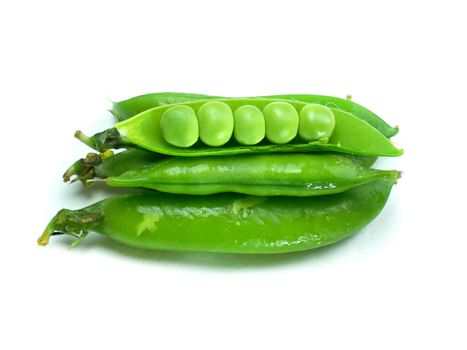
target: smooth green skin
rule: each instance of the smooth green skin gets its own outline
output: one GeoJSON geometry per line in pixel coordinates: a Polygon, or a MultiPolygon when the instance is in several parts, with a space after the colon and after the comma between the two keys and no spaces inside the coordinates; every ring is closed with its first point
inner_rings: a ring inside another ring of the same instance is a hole
{"type": "Polygon", "coordinates": [[[202,142],[208,146],[217,147],[222,146],[228,142],[232,135],[234,127],[234,122],[232,110],[227,104],[221,101],[211,101],[203,104],[198,108],[197,113],[199,128],[199,136],[202,142]]]}
{"type": "Polygon", "coordinates": [[[256,107],[252,105],[245,105],[238,108],[234,111],[234,137],[237,142],[242,145],[255,145],[265,138],[265,120],[262,112],[256,107]]]}
{"type": "MultiPolygon", "coordinates": [[[[117,177],[128,171],[154,165],[154,163],[160,161],[168,156],[145,150],[139,149],[128,149],[109,157],[102,159],[101,154],[90,153],[84,158],[77,161],[71,166],[67,170],[64,175],[64,182],[71,182],[80,181],[86,185],[91,184],[93,179],[99,178],[104,179],[113,176],[117,177]]],[[[364,168],[370,168],[375,162],[378,157],[363,157],[348,155],[342,155],[349,158],[353,162],[364,168]]]]}
{"type": "Polygon", "coordinates": [[[389,178],[397,179],[400,173],[396,171],[387,171],[364,168],[358,163],[343,155],[331,154],[264,154],[194,158],[190,157],[171,157],[146,167],[131,170],[117,177],[108,177],[107,182],[110,186],[125,187],[142,187],[175,194],[207,195],[218,193],[232,192],[258,196],[295,196],[302,197],[335,194],[372,181],[389,178]]]}
{"type": "MultiPolygon", "coordinates": [[[[281,99],[299,101],[309,103],[316,103],[347,112],[367,122],[388,138],[392,137],[398,133],[398,127],[392,127],[374,113],[362,106],[348,99],[344,99],[328,96],[304,94],[285,94],[283,95],[276,95],[262,96],[257,98],[281,99]]],[[[227,97],[214,96],[199,94],[169,92],[153,93],[139,96],[118,102],[114,102],[111,111],[118,121],[122,121],[134,116],[148,109],[170,104],[187,102],[201,100],[218,99],[227,97]]]]}
{"type": "Polygon", "coordinates": [[[301,251],[316,248],[337,242],[353,234],[371,222],[382,210],[389,196],[394,180],[378,180],[338,194],[316,197],[259,197],[236,194],[215,195],[198,197],[187,195],[174,195],[150,191],[138,194],[109,198],[83,209],[74,211],[63,209],[53,218],[38,241],[39,245],[46,245],[52,233],[57,231],[83,238],[88,231],[94,231],[129,246],[157,250],[196,251],[252,254],[250,253],[269,254],[301,251]]]}
{"type": "MultiPolygon", "coordinates": [[[[95,147],[101,152],[105,150],[107,146],[103,140],[106,133],[110,133],[112,137],[111,147],[118,147],[118,142],[124,147],[131,145],[135,145],[154,152],[177,156],[208,156],[263,152],[267,153],[278,152],[295,152],[328,151],[353,154],[363,156],[399,156],[404,152],[396,148],[384,135],[367,123],[346,112],[331,108],[336,120],[336,125],[332,136],[327,142],[323,141],[295,143],[281,145],[261,144],[254,146],[243,146],[230,143],[222,147],[206,147],[197,143],[192,147],[184,149],[172,146],[163,139],[159,126],[160,117],[169,106],[161,106],[143,112],[127,120],[116,124],[114,129],[107,130],[85,140],[91,147],[96,145],[96,137],[99,141],[100,147],[95,147]]],[[[232,111],[245,104],[257,106],[261,110],[272,101],[264,99],[227,99],[222,101],[229,105],[232,111]]],[[[184,103],[197,111],[206,101],[195,101],[184,103]]],[[[287,101],[298,111],[308,104],[295,101],[287,101]]]]}
{"type": "Polygon", "coordinates": [[[263,111],[266,127],[266,138],[271,142],[275,144],[286,144],[293,140],[297,135],[299,123],[299,116],[297,111],[294,106],[287,102],[271,102],[264,107],[263,111]]]}
{"type": "Polygon", "coordinates": [[[331,137],[335,127],[335,118],[332,110],[325,106],[317,104],[308,104],[300,110],[299,117],[299,126],[298,133],[301,139],[305,141],[313,141],[331,137]]]}
{"type": "Polygon", "coordinates": [[[174,146],[186,148],[192,146],[198,141],[199,135],[198,119],[193,109],[188,106],[182,105],[175,105],[164,112],[160,119],[160,126],[162,135],[165,141],[174,146]]]}
{"type": "Polygon", "coordinates": [[[366,157],[362,156],[348,155],[348,154],[344,156],[346,156],[348,157],[359,164],[363,167],[368,168],[375,164],[378,158],[375,156],[368,156],[366,157]]]}

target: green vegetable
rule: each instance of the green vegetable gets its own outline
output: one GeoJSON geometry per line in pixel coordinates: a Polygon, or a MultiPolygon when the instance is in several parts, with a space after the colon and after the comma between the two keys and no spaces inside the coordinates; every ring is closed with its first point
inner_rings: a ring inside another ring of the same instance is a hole
{"type": "Polygon", "coordinates": [[[161,93],[141,96],[114,104],[113,113],[122,120],[113,128],[89,137],[77,131],[76,137],[101,153],[91,153],[71,166],[64,175],[64,181],[81,181],[89,185],[95,178],[102,178],[111,186],[140,187],[156,190],[109,198],[79,210],[61,210],[50,222],[39,241],[40,246],[47,244],[51,235],[62,233],[77,237],[76,245],[92,230],[127,245],[149,249],[273,254],[312,249],[339,241],[353,234],[373,220],[385,205],[392,187],[401,174],[397,171],[378,170],[370,168],[378,156],[397,156],[403,153],[387,139],[398,132],[369,110],[348,100],[316,95],[287,95],[246,98],[225,98],[203,95],[176,93],[161,93]],[[129,148],[117,154],[112,153],[113,148],[129,148]]]}
{"type": "Polygon", "coordinates": [[[265,128],[265,122],[263,114],[258,108],[252,105],[243,105],[235,110],[234,115],[234,137],[237,142],[242,145],[253,145],[257,144],[264,139],[266,133],[265,128]]]}
{"type": "Polygon", "coordinates": [[[233,113],[229,105],[220,101],[212,101],[204,103],[200,106],[197,113],[200,130],[200,137],[202,142],[207,145],[215,147],[223,145],[229,141],[232,135],[234,126],[233,113]]]}
{"type": "Polygon", "coordinates": [[[383,179],[396,179],[400,176],[398,171],[386,171],[364,168],[350,158],[342,155],[332,154],[262,154],[195,158],[191,157],[171,157],[142,168],[130,170],[119,176],[108,177],[107,182],[110,186],[125,187],[142,187],[177,194],[206,195],[218,193],[231,192],[260,196],[310,196],[327,195],[342,192],[354,187],[373,181],[383,179]]]}
{"type": "MultiPolygon", "coordinates": [[[[264,152],[268,153],[275,152],[292,152],[331,151],[366,156],[397,156],[403,154],[402,150],[397,149],[384,135],[367,123],[348,113],[330,107],[335,119],[335,127],[332,135],[329,140],[325,139],[309,142],[299,140],[283,145],[260,144],[253,146],[243,146],[232,141],[221,147],[208,147],[198,143],[189,148],[182,148],[171,145],[165,140],[160,129],[160,119],[166,110],[174,106],[168,105],[151,109],[141,113],[136,116],[117,124],[112,128],[88,138],[78,131],[76,136],[86,144],[100,152],[113,148],[136,146],[159,153],[178,156],[206,156],[264,152]]],[[[229,106],[232,111],[244,105],[253,105],[263,111],[269,104],[284,101],[261,99],[226,99],[217,101],[229,106]]],[[[196,112],[208,102],[204,101],[186,102],[184,105],[190,107],[196,112]]],[[[308,104],[296,101],[285,101],[288,105],[293,106],[297,112],[308,104]]],[[[201,119],[200,122],[200,137],[203,128],[201,119]]],[[[266,134],[268,129],[268,121],[266,117],[266,134]]],[[[216,138],[216,132],[211,137],[216,138]]],[[[227,130],[230,132],[230,123],[227,130]]],[[[209,130],[205,132],[209,134],[209,130]]]]}
{"type": "MultiPolygon", "coordinates": [[[[362,106],[348,99],[344,99],[328,96],[304,94],[286,94],[284,95],[278,95],[262,96],[262,98],[291,100],[318,104],[341,110],[349,113],[367,122],[388,138],[392,137],[398,133],[398,128],[389,126],[385,121],[369,110],[362,106]]],[[[181,93],[167,92],[165,93],[155,93],[138,96],[130,99],[118,102],[114,102],[111,111],[118,120],[121,121],[128,119],[144,111],[152,108],[170,104],[181,103],[193,101],[215,99],[221,99],[226,97],[204,95],[202,94],[181,93]]]]}
{"type": "Polygon", "coordinates": [[[335,117],[331,110],[327,107],[316,104],[308,104],[300,110],[299,128],[298,132],[301,138],[306,141],[312,141],[331,137],[335,127],[335,117]]]}
{"type": "Polygon", "coordinates": [[[63,209],[53,218],[38,241],[39,245],[46,245],[51,235],[58,232],[68,234],[83,239],[89,231],[94,231],[127,245],[147,249],[221,252],[232,253],[260,253],[264,254],[281,253],[305,250],[324,246],[341,240],[353,234],[373,220],[385,205],[395,179],[386,179],[372,182],[338,194],[315,197],[259,197],[234,194],[203,196],[175,195],[149,191],[144,193],[109,198],[83,209],[74,211],[63,209]]]}
{"type": "Polygon", "coordinates": [[[273,102],[266,105],[263,109],[264,116],[266,127],[266,136],[269,141],[275,144],[286,144],[293,140],[297,135],[299,123],[298,111],[288,102],[273,102]]]}
{"type": "MultiPolygon", "coordinates": [[[[152,166],[159,161],[167,156],[144,150],[134,149],[128,149],[114,155],[110,150],[103,154],[92,153],[88,153],[86,157],[76,161],[73,165],[68,168],[63,177],[65,182],[74,182],[80,180],[84,185],[89,185],[93,183],[93,179],[99,178],[104,179],[114,176],[118,176],[128,171],[137,169],[148,166],[152,166]]],[[[378,157],[363,157],[348,155],[341,155],[347,157],[351,161],[363,168],[370,168],[375,162],[378,157]]]]}
{"type": "Polygon", "coordinates": [[[160,127],[162,135],[165,141],[174,146],[179,147],[189,147],[197,142],[199,135],[199,131],[198,120],[193,109],[187,106],[181,105],[176,105],[166,110],[162,115],[160,121],[160,127]]]}

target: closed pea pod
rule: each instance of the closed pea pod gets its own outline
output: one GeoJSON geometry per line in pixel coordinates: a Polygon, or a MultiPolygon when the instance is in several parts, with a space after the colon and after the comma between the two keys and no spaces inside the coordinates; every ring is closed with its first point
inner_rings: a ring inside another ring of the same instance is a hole
{"type": "Polygon", "coordinates": [[[117,102],[112,102],[112,108],[109,110],[119,122],[130,118],[146,110],[166,105],[183,103],[192,101],[207,100],[220,99],[224,97],[200,94],[173,92],[161,92],[157,93],[152,93],[133,97],[129,99],[117,102]]]}
{"type": "Polygon", "coordinates": [[[316,248],[337,242],[355,233],[374,219],[385,205],[395,180],[387,179],[372,182],[338,194],[316,197],[258,197],[235,194],[203,196],[199,197],[167,194],[150,191],[138,194],[109,198],[80,210],[61,210],[50,222],[38,241],[39,245],[46,245],[54,231],[71,235],[81,239],[90,231],[97,232],[126,245],[147,249],[236,253],[254,253],[269,254],[299,251],[316,248]]]}
{"type": "MultiPolygon", "coordinates": [[[[141,168],[146,167],[154,167],[155,163],[167,157],[165,155],[139,149],[130,149],[116,154],[108,153],[109,151],[103,154],[88,153],[85,158],[80,159],[74,163],[68,168],[63,176],[64,182],[74,182],[79,180],[84,184],[89,185],[93,183],[95,178],[106,179],[109,177],[117,177],[128,171],[132,170],[136,171],[141,168]]],[[[342,154],[342,157],[346,157],[356,164],[363,168],[368,168],[372,166],[376,160],[376,157],[362,157],[342,154]]],[[[191,157],[183,157],[189,159],[191,157]]]]}
{"type": "Polygon", "coordinates": [[[134,169],[120,175],[108,178],[107,183],[112,186],[123,187],[142,187],[175,194],[206,195],[218,193],[232,192],[260,196],[295,196],[300,197],[326,195],[342,192],[369,182],[381,179],[396,179],[400,176],[398,171],[388,171],[365,168],[349,157],[336,154],[261,154],[196,158],[190,157],[172,157],[139,169],[134,169]]]}
{"type": "Polygon", "coordinates": [[[234,113],[234,136],[236,140],[239,144],[246,145],[254,145],[260,142],[265,136],[265,122],[264,117],[261,111],[256,107],[252,105],[245,105],[236,109],[234,113]]]}

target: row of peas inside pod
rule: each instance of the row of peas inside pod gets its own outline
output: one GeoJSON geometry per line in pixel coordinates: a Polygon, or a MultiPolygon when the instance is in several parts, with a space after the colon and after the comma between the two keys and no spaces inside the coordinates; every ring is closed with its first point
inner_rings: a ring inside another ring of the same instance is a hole
{"type": "Polygon", "coordinates": [[[160,128],[163,139],[171,145],[185,148],[193,146],[200,139],[203,144],[210,146],[223,146],[230,140],[233,134],[237,143],[243,145],[255,145],[259,143],[266,137],[268,141],[274,144],[285,144],[290,142],[298,136],[305,141],[312,141],[331,137],[335,124],[335,118],[330,108],[317,104],[307,104],[298,111],[290,102],[270,102],[262,110],[252,104],[243,104],[233,111],[230,105],[221,101],[210,101],[203,104],[195,111],[191,106],[183,105],[176,105],[166,109],[160,118],[160,128]]]}
{"type": "Polygon", "coordinates": [[[140,189],[106,199],[79,210],[62,209],[52,218],[39,240],[39,245],[46,245],[51,235],[61,233],[76,237],[75,245],[92,231],[133,247],[162,250],[273,254],[311,249],[335,243],[357,232],[372,221],[384,208],[393,186],[400,176],[400,171],[375,169],[372,164],[381,156],[400,156],[403,152],[389,139],[399,131],[368,109],[350,100],[329,96],[300,94],[234,98],[186,93],[152,93],[113,103],[111,111],[118,121],[113,127],[89,137],[79,131],[74,136],[96,151],[73,163],[63,175],[66,182],[82,181],[87,186],[98,180],[110,186],[140,189]]]}

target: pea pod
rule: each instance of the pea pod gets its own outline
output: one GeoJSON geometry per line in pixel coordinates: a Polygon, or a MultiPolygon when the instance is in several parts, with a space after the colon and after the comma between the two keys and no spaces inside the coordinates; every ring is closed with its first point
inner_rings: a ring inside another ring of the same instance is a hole
{"type": "MultiPolygon", "coordinates": [[[[128,149],[116,154],[109,151],[102,154],[94,153],[88,153],[85,158],[80,159],[67,169],[63,176],[64,182],[71,182],[80,181],[86,185],[91,185],[96,178],[105,179],[109,177],[117,177],[128,171],[137,169],[148,166],[153,166],[155,162],[165,158],[164,155],[159,154],[144,150],[136,149],[128,149]]],[[[350,155],[342,155],[349,158],[353,162],[364,168],[370,168],[375,162],[377,157],[362,157],[350,155]]]]}
{"type": "MultiPolygon", "coordinates": [[[[330,108],[335,119],[335,126],[330,137],[310,142],[302,141],[298,137],[289,143],[281,144],[262,143],[252,146],[243,146],[231,140],[228,144],[218,147],[209,147],[199,142],[188,148],[182,148],[169,144],[164,137],[160,125],[160,119],[168,109],[173,108],[174,105],[167,105],[147,110],[127,120],[116,124],[113,128],[97,134],[92,137],[88,137],[79,132],[75,135],[83,142],[100,152],[113,148],[136,146],[159,153],[177,156],[208,156],[253,153],[331,151],[366,156],[398,156],[402,154],[402,150],[396,148],[384,135],[367,123],[346,112],[334,108],[330,108]]],[[[225,99],[216,101],[224,104],[234,110],[244,105],[254,105],[262,110],[270,104],[281,101],[282,100],[254,99],[225,99]]],[[[197,112],[207,101],[184,102],[183,106],[188,106],[197,112]]],[[[299,111],[308,104],[298,101],[287,101],[285,102],[299,111]]],[[[266,133],[269,126],[266,125],[266,133]]]]}
{"type": "Polygon", "coordinates": [[[263,154],[193,158],[194,157],[171,157],[142,168],[130,170],[119,176],[108,177],[107,182],[110,186],[125,187],[142,187],[175,194],[207,195],[218,193],[233,192],[258,196],[295,196],[299,197],[335,194],[369,182],[381,179],[396,179],[400,176],[398,171],[387,171],[364,168],[346,156],[334,154],[263,154]]]}
{"type": "Polygon", "coordinates": [[[126,245],[147,249],[165,250],[219,252],[230,253],[254,253],[267,254],[293,252],[316,248],[337,242],[355,233],[373,220],[383,208],[389,196],[394,180],[389,179],[372,182],[338,194],[318,197],[259,197],[236,194],[216,195],[198,197],[194,196],[165,194],[152,191],[107,199],[80,210],[61,210],[50,222],[38,241],[39,245],[46,245],[51,235],[58,232],[74,236],[81,240],[90,231],[94,231],[126,245]]]}
{"type": "MultiPolygon", "coordinates": [[[[334,108],[347,112],[367,122],[388,138],[392,137],[398,133],[398,127],[392,127],[377,115],[366,108],[348,99],[343,99],[331,96],[304,94],[285,94],[281,95],[276,95],[262,96],[259,98],[279,99],[299,101],[307,103],[315,103],[334,108]]],[[[120,121],[126,120],[146,110],[157,107],[169,104],[174,104],[200,100],[221,99],[227,97],[213,96],[201,94],[184,93],[167,92],[163,93],[154,93],[138,96],[119,102],[114,102],[110,112],[120,121]]]]}

